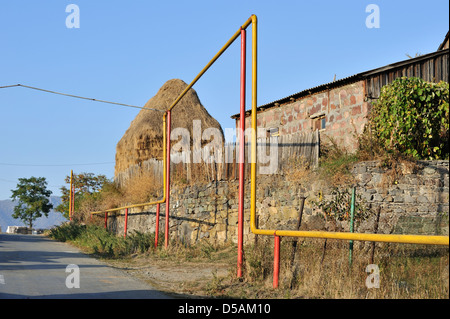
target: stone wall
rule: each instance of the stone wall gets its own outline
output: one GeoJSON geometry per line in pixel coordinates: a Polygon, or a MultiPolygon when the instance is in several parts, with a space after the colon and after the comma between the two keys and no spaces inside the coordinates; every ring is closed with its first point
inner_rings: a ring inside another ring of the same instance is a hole
{"type": "MultiPolygon", "coordinates": [[[[357,201],[367,208],[370,216],[356,224],[356,232],[373,232],[378,206],[380,210],[379,233],[398,233],[438,235],[448,235],[449,189],[449,161],[422,161],[414,165],[410,164],[399,165],[395,171],[381,167],[379,162],[364,162],[356,164],[352,171],[356,187],[357,201]]],[[[173,188],[171,192],[170,211],[170,236],[191,244],[204,239],[214,243],[237,242],[237,219],[238,203],[237,190],[238,180],[234,181],[217,181],[202,185],[193,185],[173,188]]],[[[317,179],[315,174],[312,172],[297,180],[293,174],[264,176],[258,176],[257,201],[257,214],[260,228],[295,229],[299,213],[301,197],[306,197],[303,213],[301,229],[310,230],[348,231],[348,221],[336,222],[326,218],[316,203],[335,200],[334,189],[328,181],[317,179]]],[[[128,231],[155,232],[155,224],[156,206],[149,209],[130,209],[128,220],[128,231]]],[[[252,241],[254,237],[249,228],[250,185],[247,180],[245,194],[245,224],[244,228],[245,242],[252,241]]],[[[123,234],[124,224],[124,213],[120,212],[108,219],[109,228],[119,234],[123,234]]],[[[164,232],[165,205],[161,205],[160,216],[160,231],[164,232]]],[[[343,187],[340,192],[349,191],[350,187],[343,187]]]]}
{"type": "Polygon", "coordinates": [[[355,165],[354,172],[363,198],[373,206],[380,206],[386,219],[384,223],[391,226],[385,231],[397,233],[426,234],[443,234],[448,235],[449,197],[449,161],[419,161],[416,165],[404,164],[398,168],[402,173],[398,175],[380,167],[378,162],[366,162],[355,165]]]}

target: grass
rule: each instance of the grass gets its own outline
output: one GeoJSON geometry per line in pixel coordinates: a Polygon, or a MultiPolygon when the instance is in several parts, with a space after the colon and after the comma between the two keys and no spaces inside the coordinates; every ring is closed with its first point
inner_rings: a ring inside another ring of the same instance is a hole
{"type": "MultiPolygon", "coordinates": [[[[203,241],[192,247],[180,241],[172,241],[167,249],[153,249],[154,234],[132,232],[125,238],[115,236],[100,226],[69,223],[50,230],[49,236],[57,240],[70,242],[87,252],[99,257],[125,261],[134,256],[152,256],[152,262],[164,261],[165,265],[170,264],[172,268],[183,268],[188,263],[197,263],[199,268],[208,263],[225,264],[229,265],[228,275],[224,276],[213,273],[212,279],[206,283],[200,282],[190,286],[192,296],[206,293],[208,297],[221,298],[250,298],[254,299],[275,298],[328,298],[364,299],[369,298],[382,299],[426,299],[430,298],[449,299],[449,266],[448,247],[393,244],[376,244],[376,253],[372,262],[371,253],[372,243],[355,243],[352,266],[348,263],[348,241],[328,240],[325,247],[323,239],[302,239],[298,241],[297,250],[293,252],[292,239],[283,238],[281,248],[280,283],[278,289],[272,289],[273,263],[273,239],[269,236],[259,236],[257,245],[247,245],[244,250],[244,277],[240,279],[236,278],[236,262],[237,250],[234,244],[216,245],[203,241]],[[380,288],[368,288],[366,284],[369,276],[365,268],[373,262],[379,271],[380,288]]],[[[333,144],[328,149],[324,147],[317,175],[309,175],[303,162],[297,159],[292,162],[292,168],[286,179],[300,181],[318,177],[328,181],[335,186],[350,185],[352,181],[351,169],[357,161],[377,158],[380,153],[366,142],[365,147],[355,154],[350,154],[333,144]]],[[[101,203],[108,203],[117,206],[130,201],[139,202],[147,201],[149,197],[157,196],[157,187],[150,175],[137,181],[134,188],[115,189],[107,190],[102,194],[101,203]]],[[[383,163],[391,168],[391,173],[387,174],[387,184],[398,179],[403,167],[414,170],[414,165],[397,158],[384,158],[383,163]]],[[[229,192],[230,199],[237,190],[233,185],[229,192]]],[[[89,206],[86,211],[98,210],[89,206]]],[[[187,184],[187,181],[179,181],[180,185],[187,184]]]]}
{"type": "MultiPolygon", "coordinates": [[[[401,177],[404,171],[409,172],[413,172],[417,170],[417,160],[408,155],[397,152],[387,153],[375,140],[369,132],[364,132],[358,135],[355,132],[355,137],[358,141],[358,145],[355,152],[349,152],[345,147],[339,146],[333,138],[327,137],[327,143],[322,143],[320,147],[319,167],[317,171],[318,177],[323,180],[327,180],[331,185],[336,187],[354,184],[354,177],[351,172],[355,164],[362,161],[378,161],[386,171],[383,177],[383,185],[389,186],[401,177]]],[[[291,174],[295,174],[297,168],[293,165],[291,174]]]]}
{"type": "Polygon", "coordinates": [[[292,241],[284,240],[281,246],[281,259],[279,285],[278,289],[272,289],[273,271],[272,249],[273,245],[267,238],[258,246],[250,246],[246,248],[246,258],[245,279],[241,282],[232,276],[221,280],[218,289],[210,295],[226,298],[282,298],[371,299],[408,299],[449,298],[448,267],[448,248],[422,247],[415,245],[409,245],[408,249],[401,245],[385,245],[378,249],[374,263],[379,268],[379,288],[367,288],[366,283],[371,273],[366,272],[366,268],[370,263],[370,252],[362,248],[353,252],[354,258],[350,267],[348,256],[348,242],[338,241],[328,241],[325,257],[323,258],[323,240],[311,239],[303,240],[297,250],[293,263],[290,257],[292,253],[292,241]]]}
{"type": "Polygon", "coordinates": [[[127,256],[136,253],[143,253],[149,250],[154,243],[154,235],[150,234],[144,234],[136,231],[129,234],[126,238],[116,236],[106,230],[102,227],[95,225],[83,225],[72,223],[67,223],[63,225],[49,230],[48,236],[56,240],[64,242],[69,242],[80,248],[87,253],[93,254],[98,257],[109,258],[118,258],[127,256]]]}
{"type": "Polygon", "coordinates": [[[164,236],[160,235],[157,249],[154,248],[155,238],[154,234],[135,231],[128,234],[127,237],[116,236],[104,229],[104,227],[92,224],[84,225],[73,223],[67,223],[58,227],[52,228],[47,234],[49,237],[62,242],[69,242],[78,247],[88,254],[92,254],[97,257],[115,259],[126,258],[136,254],[145,254],[150,252],[157,255],[160,258],[178,262],[183,261],[209,261],[217,259],[223,260],[229,257],[229,245],[216,246],[204,240],[197,245],[193,246],[177,241],[170,242],[167,249],[161,249],[164,245],[164,236]]]}
{"type": "Polygon", "coordinates": [[[366,283],[370,274],[366,272],[367,265],[371,264],[371,253],[372,243],[355,242],[352,266],[349,265],[348,252],[348,241],[328,240],[325,251],[322,239],[307,239],[299,240],[294,255],[292,238],[283,238],[281,244],[281,256],[279,288],[273,290],[273,239],[262,235],[256,245],[244,246],[244,275],[242,279],[236,278],[236,262],[237,250],[235,245],[229,244],[218,246],[205,242],[192,246],[176,241],[170,243],[168,248],[153,249],[154,235],[135,232],[125,238],[114,236],[101,227],[93,225],[80,225],[69,223],[53,229],[48,235],[57,240],[70,242],[95,256],[125,262],[135,256],[148,256],[152,263],[162,262],[165,269],[184,269],[188,263],[194,270],[207,264],[224,264],[229,266],[227,275],[218,275],[215,271],[210,281],[187,284],[191,295],[205,295],[212,298],[249,298],[253,299],[276,298],[359,299],[449,299],[449,262],[448,247],[377,243],[373,262],[379,269],[380,288],[367,288],[366,283]]]}

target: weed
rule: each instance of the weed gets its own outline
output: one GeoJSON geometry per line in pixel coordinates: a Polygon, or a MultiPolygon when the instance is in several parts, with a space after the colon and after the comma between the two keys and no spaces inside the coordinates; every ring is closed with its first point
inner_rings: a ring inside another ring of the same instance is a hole
{"type": "Polygon", "coordinates": [[[200,268],[202,262],[213,262],[229,264],[230,270],[227,276],[219,276],[216,271],[210,281],[190,288],[193,294],[197,291],[205,292],[209,297],[256,298],[384,298],[390,299],[401,298],[415,299],[420,298],[449,298],[448,273],[449,258],[447,247],[440,247],[421,245],[407,245],[387,243],[379,243],[373,262],[379,267],[380,287],[371,289],[366,286],[367,274],[365,270],[371,259],[370,252],[355,246],[352,267],[348,262],[348,242],[328,239],[326,256],[322,261],[323,245],[324,239],[304,239],[300,241],[293,262],[290,257],[292,253],[291,239],[283,237],[281,244],[280,285],[278,289],[272,289],[273,255],[273,240],[265,236],[261,237],[257,245],[248,245],[244,247],[244,280],[237,280],[235,271],[236,259],[236,245],[216,246],[205,242],[194,246],[189,246],[172,241],[167,249],[151,249],[155,235],[136,232],[130,234],[126,238],[114,236],[101,227],[90,225],[65,224],[50,231],[49,236],[62,241],[69,241],[89,252],[105,258],[125,259],[134,254],[151,254],[152,258],[163,260],[165,265],[172,264],[174,268],[182,267],[185,262],[198,262],[200,268]]]}

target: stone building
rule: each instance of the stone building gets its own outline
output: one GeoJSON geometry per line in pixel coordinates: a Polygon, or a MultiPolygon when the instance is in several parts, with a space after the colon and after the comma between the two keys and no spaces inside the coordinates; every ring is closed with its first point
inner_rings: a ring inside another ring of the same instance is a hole
{"type": "MultiPolygon", "coordinates": [[[[448,81],[449,58],[448,37],[448,32],[445,40],[439,47],[437,51],[375,69],[360,73],[335,81],[310,88],[261,106],[257,108],[258,121],[257,125],[258,129],[266,129],[268,135],[286,135],[319,130],[321,143],[328,142],[330,138],[339,145],[350,151],[354,150],[357,145],[356,135],[362,133],[371,107],[371,102],[378,98],[382,87],[393,82],[397,77],[418,77],[430,82],[448,81]]],[[[251,110],[247,110],[246,115],[246,127],[250,127],[251,110]]],[[[231,117],[236,120],[236,129],[240,124],[240,115],[236,114],[231,117]]]]}

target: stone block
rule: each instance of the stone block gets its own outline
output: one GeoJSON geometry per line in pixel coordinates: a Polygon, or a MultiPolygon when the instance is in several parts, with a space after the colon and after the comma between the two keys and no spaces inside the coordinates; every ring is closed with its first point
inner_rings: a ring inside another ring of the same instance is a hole
{"type": "Polygon", "coordinates": [[[392,200],[396,203],[403,203],[404,201],[404,196],[402,195],[396,195],[395,197],[394,195],[394,200],[392,200]]]}
{"type": "Polygon", "coordinates": [[[278,210],[277,208],[272,206],[273,207],[269,207],[268,210],[269,214],[272,215],[276,215],[278,214],[278,210]]]}
{"type": "Polygon", "coordinates": [[[416,198],[408,195],[404,195],[404,203],[408,204],[412,204],[416,202],[416,198]]]}
{"type": "MultiPolygon", "coordinates": [[[[367,167],[365,165],[357,164],[352,171],[354,173],[358,174],[362,174],[367,172],[367,167]]],[[[371,175],[369,174],[368,174],[369,176],[371,175]]]]}
{"type": "Polygon", "coordinates": [[[434,168],[430,167],[425,167],[423,170],[423,174],[427,175],[431,175],[436,173],[436,170],[434,168]]]}
{"type": "Polygon", "coordinates": [[[417,197],[417,202],[420,203],[428,203],[429,201],[429,199],[425,196],[421,195],[417,197]]]}

